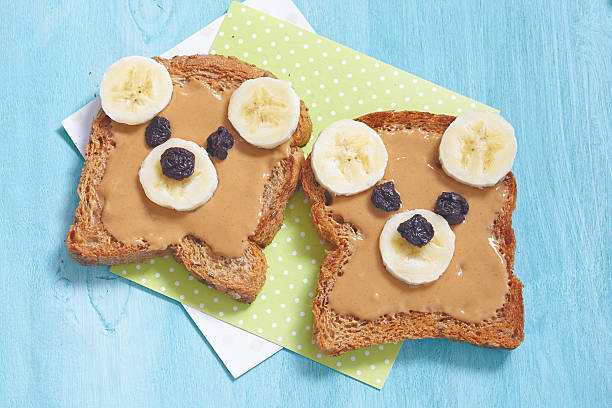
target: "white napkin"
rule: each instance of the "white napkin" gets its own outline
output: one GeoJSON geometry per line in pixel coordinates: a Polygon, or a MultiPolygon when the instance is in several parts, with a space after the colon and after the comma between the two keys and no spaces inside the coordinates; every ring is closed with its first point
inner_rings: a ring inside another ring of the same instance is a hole
{"type": "MultiPolygon", "coordinates": [[[[235,379],[279,351],[282,347],[185,305],[183,306],[235,379]]],[[[62,121],[62,125],[83,156],[89,139],[91,124],[100,109],[100,100],[97,98],[62,121]]],[[[222,16],[160,56],[168,58],[178,55],[207,54],[223,21],[224,16],[222,16]]],[[[246,0],[243,4],[294,24],[310,31],[314,31],[308,22],[291,0],[246,0]]]]}

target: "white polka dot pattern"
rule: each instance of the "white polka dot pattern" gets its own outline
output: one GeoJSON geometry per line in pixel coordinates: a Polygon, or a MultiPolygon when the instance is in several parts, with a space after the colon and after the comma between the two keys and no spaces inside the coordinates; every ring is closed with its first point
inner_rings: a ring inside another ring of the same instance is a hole
{"type": "MultiPolygon", "coordinates": [[[[369,112],[396,109],[428,110],[435,113],[455,114],[471,109],[491,109],[485,106],[345,47],[233,2],[210,52],[219,54],[234,55],[273,72],[280,78],[292,82],[292,86],[309,107],[315,136],[331,122],[343,118],[353,118],[369,112]]],[[[289,203],[285,215],[285,222],[272,243],[264,251],[270,267],[265,285],[256,301],[250,305],[238,303],[198,281],[170,257],[158,258],[136,265],[111,267],[113,272],[246,330],[380,389],[402,344],[379,345],[347,353],[339,357],[329,357],[320,353],[312,341],[312,312],[310,306],[316,290],[317,278],[325,247],[310,222],[309,205],[302,192],[298,192],[289,203]]],[[[312,139],[304,151],[309,152],[312,145],[312,139]]]]}

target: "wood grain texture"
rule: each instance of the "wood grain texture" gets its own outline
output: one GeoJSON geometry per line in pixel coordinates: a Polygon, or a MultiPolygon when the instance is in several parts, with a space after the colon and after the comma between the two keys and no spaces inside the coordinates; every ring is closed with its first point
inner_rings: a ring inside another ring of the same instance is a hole
{"type": "Polygon", "coordinates": [[[3,14],[0,37],[4,57],[0,67],[3,83],[0,97],[0,286],[5,294],[0,300],[0,406],[306,406],[605,406],[612,398],[610,331],[612,252],[610,247],[612,98],[612,4],[607,0],[572,2],[544,1],[353,1],[295,0],[318,33],[497,108],[516,127],[519,150],[514,170],[520,190],[513,220],[517,238],[516,273],[525,285],[525,342],[513,352],[486,350],[442,340],[405,341],[387,384],[380,392],[290,352],[282,352],[234,382],[178,305],[109,273],[106,267],[81,267],[68,256],[63,240],[77,205],[76,188],[83,161],[60,128],[60,121],[93,97],[104,69],[117,58],[131,54],[158,55],[223,13],[230,1],[110,0],[103,5],[93,1],[59,0],[45,3],[32,0],[20,2],[2,1],[3,14]]]}

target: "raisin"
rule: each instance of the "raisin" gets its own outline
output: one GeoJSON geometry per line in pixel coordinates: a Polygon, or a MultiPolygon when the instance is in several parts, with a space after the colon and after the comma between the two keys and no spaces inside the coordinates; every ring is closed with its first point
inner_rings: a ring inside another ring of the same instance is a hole
{"type": "Polygon", "coordinates": [[[388,212],[395,211],[399,209],[402,203],[399,193],[395,190],[393,181],[388,181],[388,182],[375,186],[372,191],[371,200],[374,206],[378,208],[388,212]]]}
{"type": "Polygon", "coordinates": [[[434,230],[432,225],[426,218],[419,214],[417,214],[403,222],[398,226],[397,230],[403,238],[415,246],[422,247],[428,243],[434,237],[434,230]]]}
{"type": "Polygon", "coordinates": [[[180,181],[191,176],[194,172],[195,160],[195,155],[188,150],[180,147],[172,147],[167,149],[162,153],[160,161],[163,174],[170,178],[180,181]]]}
{"type": "Polygon", "coordinates": [[[453,192],[443,192],[437,199],[437,200],[434,212],[445,218],[450,225],[455,225],[461,223],[465,220],[465,216],[469,210],[469,206],[467,200],[462,196],[453,192]]]}
{"type": "Polygon", "coordinates": [[[169,122],[166,118],[159,116],[155,116],[151,121],[146,128],[145,133],[145,139],[147,144],[151,147],[155,147],[167,141],[171,136],[171,127],[169,122]]]}
{"type": "Polygon", "coordinates": [[[221,126],[207,138],[207,145],[206,149],[209,154],[222,160],[226,159],[228,154],[228,150],[232,148],[234,144],[234,140],[232,135],[227,128],[221,126]]]}

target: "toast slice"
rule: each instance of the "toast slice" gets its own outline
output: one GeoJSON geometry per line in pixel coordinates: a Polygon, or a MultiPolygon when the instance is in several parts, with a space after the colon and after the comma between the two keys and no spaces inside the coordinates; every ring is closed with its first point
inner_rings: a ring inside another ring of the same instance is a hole
{"type": "MultiPolygon", "coordinates": [[[[312,305],[314,318],[313,329],[313,339],[321,350],[330,355],[337,355],[352,350],[376,344],[400,341],[406,339],[431,338],[445,338],[457,341],[464,341],[481,347],[511,349],[515,348],[523,341],[523,311],[522,284],[513,273],[515,242],[511,221],[511,216],[515,206],[517,187],[513,174],[509,173],[502,182],[506,184],[508,193],[494,225],[494,233],[506,262],[509,288],[504,305],[498,310],[494,318],[480,323],[469,323],[454,318],[444,313],[412,312],[381,316],[375,320],[364,320],[348,315],[340,315],[328,306],[328,297],[336,281],[353,250],[349,237],[355,237],[358,229],[331,212],[328,205],[333,198],[317,182],[312,171],[309,157],[304,164],[301,180],[303,188],[312,205],[311,211],[313,224],[321,237],[333,246],[327,253],[321,267],[316,295],[312,305]]],[[[382,130],[419,128],[438,140],[455,117],[421,112],[397,112],[389,111],[368,114],[356,119],[366,124],[378,132],[382,130]]]]}
{"type": "MultiPolygon", "coordinates": [[[[301,112],[298,126],[292,137],[290,155],[276,164],[272,169],[264,187],[261,216],[255,231],[248,238],[247,247],[240,258],[226,258],[215,254],[205,242],[192,236],[187,236],[163,250],[151,250],[145,241],[135,245],[127,245],[114,238],[105,228],[102,221],[103,202],[98,190],[104,174],[108,156],[114,147],[110,118],[101,110],[93,122],[85,162],[77,192],[80,200],[76,211],[74,223],[70,228],[66,241],[68,249],[72,256],[83,265],[106,264],[114,265],[141,262],[149,258],[171,254],[200,280],[239,301],[249,303],[254,301],[266,278],[267,263],[262,248],[269,244],[282,224],[286,203],[294,192],[298,182],[300,169],[305,157],[299,146],[305,145],[310,137],[312,125],[305,104],[301,101],[301,112]]],[[[166,67],[176,88],[187,81],[198,81],[216,90],[236,88],[246,80],[263,76],[274,77],[271,73],[234,58],[215,55],[178,56],[170,60],[155,58],[166,67]]]]}

